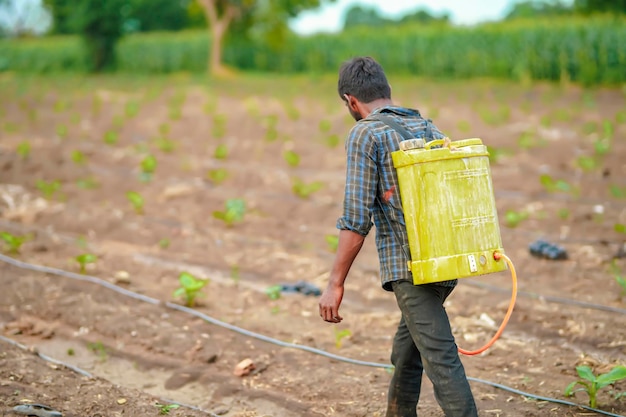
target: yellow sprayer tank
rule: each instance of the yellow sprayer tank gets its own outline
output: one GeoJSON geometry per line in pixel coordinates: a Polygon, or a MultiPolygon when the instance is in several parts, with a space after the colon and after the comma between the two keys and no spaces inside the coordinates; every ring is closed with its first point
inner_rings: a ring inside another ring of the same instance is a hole
{"type": "Polygon", "coordinates": [[[415,285],[481,275],[506,270],[506,262],[499,262],[494,259],[494,252],[503,253],[487,148],[479,138],[451,142],[449,146],[432,149],[436,145],[442,145],[444,141],[438,140],[416,146],[421,140],[401,142],[401,149],[392,153],[392,159],[397,172],[411,255],[410,267],[415,285]]]}

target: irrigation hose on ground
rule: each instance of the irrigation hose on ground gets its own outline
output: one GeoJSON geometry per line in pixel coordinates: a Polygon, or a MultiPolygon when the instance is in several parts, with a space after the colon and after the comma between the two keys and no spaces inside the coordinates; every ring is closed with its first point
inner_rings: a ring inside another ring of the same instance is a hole
{"type": "MultiPolygon", "coordinates": [[[[189,308],[171,303],[165,303],[165,307],[177,310],[200,318],[210,323],[256,339],[284,347],[297,349],[320,355],[346,363],[365,366],[370,366],[385,369],[393,369],[392,365],[384,363],[369,362],[357,360],[337,355],[318,349],[303,345],[285,342],[260,334],[249,331],[230,324],[225,323],[189,308]]],[[[27,263],[4,255],[0,253],[0,261],[21,269],[44,273],[92,283],[104,287],[131,298],[159,306],[161,301],[123,288],[99,278],[54,268],[27,263]]],[[[580,408],[593,412],[611,417],[626,417],[621,415],[579,404],[554,398],[541,396],[512,388],[505,385],[468,376],[468,380],[504,390],[527,398],[580,408]]],[[[54,361],[82,374],[87,372],[65,364],[59,361],[54,361]]],[[[20,345],[4,337],[0,336],[0,340],[20,345]]],[[[505,258],[510,264],[511,270],[514,271],[512,263],[509,259],[505,258]]],[[[39,355],[46,361],[52,358],[39,355]]],[[[212,413],[208,412],[209,416],[214,417],[212,413]]],[[[614,311],[622,315],[622,311],[614,311]]],[[[190,408],[197,409],[197,407],[190,406],[190,408]]]]}
{"type": "Polygon", "coordinates": [[[517,278],[516,271],[512,262],[508,256],[499,252],[494,252],[494,259],[497,261],[504,259],[510,269],[512,278],[512,292],[509,306],[504,318],[500,326],[491,340],[482,347],[476,350],[465,350],[459,347],[458,351],[465,355],[476,355],[483,352],[493,345],[500,336],[509,320],[516,302],[517,294],[517,278]]]}

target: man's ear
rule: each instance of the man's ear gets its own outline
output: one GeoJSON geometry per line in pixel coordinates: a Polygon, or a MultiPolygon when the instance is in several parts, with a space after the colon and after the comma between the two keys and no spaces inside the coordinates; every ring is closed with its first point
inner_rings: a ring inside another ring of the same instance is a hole
{"type": "Polygon", "coordinates": [[[355,110],[357,109],[357,99],[353,96],[346,94],[344,94],[344,98],[346,99],[347,105],[350,109],[355,110]]]}

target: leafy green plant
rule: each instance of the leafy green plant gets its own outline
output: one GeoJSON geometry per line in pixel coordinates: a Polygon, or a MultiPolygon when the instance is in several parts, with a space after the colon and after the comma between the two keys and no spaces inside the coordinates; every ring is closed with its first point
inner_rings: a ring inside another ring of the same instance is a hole
{"type": "Polygon", "coordinates": [[[201,290],[209,283],[209,279],[199,279],[187,272],[181,272],[179,279],[180,287],[175,290],[173,294],[174,298],[184,298],[185,305],[188,307],[193,307],[197,297],[202,296],[201,290]]]}
{"type": "Polygon", "coordinates": [[[592,156],[588,156],[584,155],[576,159],[576,166],[580,168],[582,170],[586,172],[592,171],[598,168],[599,167],[599,163],[597,159],[592,156]]]}
{"type": "Polygon", "coordinates": [[[570,210],[566,208],[562,208],[558,210],[558,217],[562,220],[567,220],[570,216],[570,210]]]}
{"type": "Polygon", "coordinates": [[[137,192],[133,191],[130,191],[126,193],[126,197],[133,207],[133,208],[137,214],[143,214],[144,212],[144,200],[142,196],[137,192]]]}
{"type": "Polygon", "coordinates": [[[234,224],[242,221],[246,211],[246,207],[245,200],[241,199],[228,199],[225,203],[225,211],[214,211],[213,216],[218,219],[223,221],[228,227],[233,226],[234,224]]]}
{"type": "Polygon", "coordinates": [[[169,238],[163,238],[159,240],[158,245],[160,249],[166,249],[170,246],[171,242],[169,238]]]}
{"type": "Polygon", "coordinates": [[[63,124],[59,124],[58,126],[57,124],[56,131],[55,129],[57,135],[60,139],[64,139],[67,138],[69,131],[67,125],[63,124]]]}
{"type": "Polygon", "coordinates": [[[155,405],[159,410],[159,415],[168,415],[171,410],[177,409],[181,406],[177,404],[161,404],[157,402],[155,405]]]}
{"type": "Polygon", "coordinates": [[[127,118],[133,118],[138,114],[140,106],[139,105],[136,101],[128,101],[125,105],[125,114],[127,118]]]}
{"type": "Polygon", "coordinates": [[[86,268],[88,264],[92,264],[96,262],[97,260],[97,256],[93,254],[89,253],[86,253],[76,256],[75,260],[79,263],[80,273],[84,274],[86,272],[86,268]]]}
{"type": "MultiPolygon", "coordinates": [[[[617,366],[607,373],[595,376],[590,366],[577,366],[576,369],[580,379],[569,384],[565,389],[564,394],[569,397],[574,395],[577,392],[587,392],[589,399],[589,406],[593,408],[597,408],[597,395],[599,390],[621,380],[626,379],[626,366],[620,365],[617,366]],[[577,385],[581,385],[582,388],[574,389],[577,385]]],[[[615,398],[618,398],[622,396],[626,396],[626,392],[616,394],[615,398]]]]}
{"type": "Polygon", "coordinates": [[[493,163],[498,163],[502,157],[503,157],[509,154],[510,153],[506,150],[502,148],[497,148],[489,146],[487,146],[488,156],[490,162],[493,163]]]}
{"type": "Polygon", "coordinates": [[[117,143],[119,139],[118,133],[116,131],[110,130],[105,132],[103,139],[104,143],[108,145],[113,145],[117,143]]]}
{"type": "Polygon", "coordinates": [[[98,181],[91,177],[87,177],[89,178],[80,179],[76,181],[77,186],[82,189],[88,189],[86,190],[94,189],[99,187],[99,185],[98,181]]]}
{"type": "Polygon", "coordinates": [[[326,244],[327,242],[327,247],[329,251],[335,253],[337,250],[339,241],[339,237],[336,235],[330,235],[330,234],[325,236],[326,244]]]}
{"type": "Polygon", "coordinates": [[[568,193],[576,191],[572,185],[564,180],[557,180],[553,179],[550,175],[546,174],[542,174],[540,177],[540,182],[546,191],[551,192],[563,192],[568,193]]]}
{"type": "Polygon", "coordinates": [[[281,296],[282,290],[282,286],[280,285],[273,285],[271,286],[266,288],[265,291],[266,295],[272,300],[276,300],[280,298],[281,296]]]}
{"type": "Polygon", "coordinates": [[[621,288],[620,296],[626,296],[626,276],[624,276],[622,272],[618,266],[615,260],[614,259],[611,263],[611,272],[615,279],[617,283],[621,288]]]}
{"type": "Polygon", "coordinates": [[[216,147],[214,154],[215,159],[222,160],[226,159],[228,156],[229,150],[228,152],[228,148],[225,144],[221,144],[216,147]]]}
{"type": "Polygon", "coordinates": [[[307,198],[313,193],[322,189],[324,184],[319,181],[315,181],[307,184],[298,178],[294,177],[292,180],[292,190],[298,197],[303,198],[307,198]]]}
{"type": "Polygon", "coordinates": [[[226,130],[227,117],[222,114],[215,114],[213,117],[213,124],[212,131],[213,137],[217,138],[221,138],[225,136],[226,130]]]}
{"type": "Polygon", "coordinates": [[[38,180],[36,183],[36,188],[42,193],[45,198],[49,200],[59,191],[61,187],[61,183],[57,180],[52,181],[38,180]]]}
{"type": "Polygon", "coordinates": [[[300,155],[296,152],[292,150],[288,150],[283,153],[283,157],[284,159],[290,167],[297,167],[300,163],[300,155]]]}
{"type": "Polygon", "coordinates": [[[326,133],[329,132],[332,127],[332,125],[330,121],[328,120],[321,120],[319,123],[319,129],[322,133],[326,133]]]}
{"type": "Polygon", "coordinates": [[[228,170],[224,168],[219,168],[217,169],[213,169],[208,171],[207,174],[207,179],[208,179],[215,184],[218,185],[220,184],[228,178],[229,174],[228,170]]]}
{"type": "Polygon", "coordinates": [[[23,141],[17,145],[16,152],[22,159],[27,159],[30,154],[31,150],[31,146],[29,142],[27,141],[23,141]]]}
{"type": "Polygon", "coordinates": [[[97,354],[101,361],[105,361],[107,358],[107,354],[106,349],[103,343],[98,341],[99,342],[96,342],[88,343],[87,348],[93,352],[97,354]]]}
{"type": "Polygon", "coordinates": [[[71,157],[72,161],[78,165],[82,165],[86,163],[87,159],[87,158],[84,153],[78,150],[74,150],[73,152],[72,150],[71,157]]]}
{"type": "Polygon", "coordinates": [[[611,149],[611,140],[606,138],[601,138],[594,141],[593,145],[595,154],[598,156],[603,156],[609,153],[611,149]]]}
{"type": "Polygon", "coordinates": [[[526,220],[529,216],[527,212],[523,211],[507,210],[505,214],[505,223],[507,227],[514,228],[518,226],[522,221],[526,220]]]}
{"type": "Polygon", "coordinates": [[[325,138],[325,144],[330,148],[334,148],[338,146],[340,144],[341,140],[338,134],[331,134],[325,138]]]}
{"type": "Polygon", "coordinates": [[[334,332],[335,336],[335,346],[339,349],[342,345],[343,339],[352,335],[352,332],[348,329],[339,330],[335,328],[334,332]]]}
{"type": "Polygon", "coordinates": [[[140,177],[141,181],[147,182],[151,180],[154,173],[156,169],[157,163],[156,158],[153,154],[148,154],[140,163],[140,168],[141,172],[140,177]]]}
{"type": "Polygon", "coordinates": [[[169,153],[173,152],[176,148],[176,142],[164,136],[163,136],[156,138],[155,143],[158,149],[162,151],[162,152],[169,153]]]}
{"type": "Polygon", "coordinates": [[[621,199],[622,198],[626,198],[626,186],[622,187],[619,186],[614,184],[612,184],[608,187],[610,192],[613,197],[621,199]]]}
{"type": "Polygon", "coordinates": [[[626,234],[626,225],[618,223],[614,225],[614,230],[619,233],[626,234]]]}
{"type": "Polygon", "coordinates": [[[9,253],[14,254],[18,254],[22,245],[26,242],[31,239],[30,235],[19,236],[6,232],[0,232],[0,239],[5,243],[6,249],[9,253]]]}

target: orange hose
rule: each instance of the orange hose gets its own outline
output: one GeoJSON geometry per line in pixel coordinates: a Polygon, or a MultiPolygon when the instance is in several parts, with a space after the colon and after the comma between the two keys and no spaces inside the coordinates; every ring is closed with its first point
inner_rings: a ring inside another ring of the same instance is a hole
{"type": "Polygon", "coordinates": [[[494,259],[497,261],[504,259],[511,270],[512,280],[512,291],[511,300],[508,309],[502,322],[496,333],[490,341],[482,347],[476,350],[470,351],[459,348],[457,349],[461,354],[468,355],[476,355],[483,352],[493,345],[502,333],[511,316],[516,301],[517,291],[517,275],[513,263],[506,255],[499,252],[494,252],[494,259]]]}

